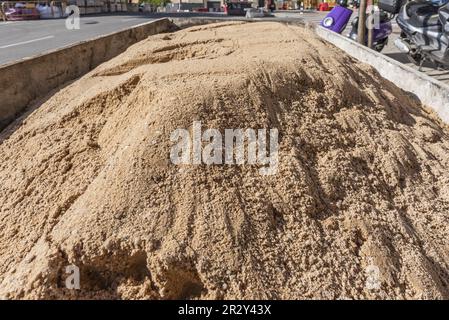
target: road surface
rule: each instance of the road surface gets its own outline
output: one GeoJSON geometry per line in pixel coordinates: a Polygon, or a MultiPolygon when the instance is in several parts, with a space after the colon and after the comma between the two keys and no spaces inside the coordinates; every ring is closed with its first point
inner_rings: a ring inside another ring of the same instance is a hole
{"type": "Polygon", "coordinates": [[[68,30],[65,25],[65,19],[57,19],[26,21],[14,21],[0,22],[0,65],[20,59],[33,56],[50,50],[59,48],[82,41],[131,27],[155,19],[143,15],[123,14],[121,15],[105,16],[90,16],[80,17],[80,30],[68,30]]]}

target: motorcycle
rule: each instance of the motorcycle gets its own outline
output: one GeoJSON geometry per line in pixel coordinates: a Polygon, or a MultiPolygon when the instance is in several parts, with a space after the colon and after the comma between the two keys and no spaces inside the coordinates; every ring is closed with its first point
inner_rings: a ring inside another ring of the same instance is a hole
{"type": "MultiPolygon", "coordinates": [[[[395,42],[396,47],[402,52],[407,54],[410,61],[422,68],[424,61],[430,61],[440,69],[449,69],[449,4],[448,0],[442,1],[412,1],[403,5],[397,10],[398,15],[396,20],[402,32],[400,36],[395,42]]],[[[384,2],[394,0],[380,0],[384,2]]]]}
{"type": "MultiPolygon", "coordinates": [[[[341,34],[345,29],[352,15],[353,10],[347,8],[347,0],[339,0],[337,4],[321,22],[321,26],[337,33],[341,34]]],[[[393,16],[383,11],[376,11],[375,13],[378,17],[379,25],[374,27],[373,34],[373,49],[379,52],[387,45],[389,36],[392,32],[392,26],[391,21],[393,16]]],[[[358,41],[358,17],[355,17],[351,24],[351,30],[348,37],[355,41],[358,41]]],[[[365,27],[365,44],[367,44],[368,35],[367,35],[368,29],[365,27]]],[[[354,2],[357,8],[358,2],[354,2]]]]}

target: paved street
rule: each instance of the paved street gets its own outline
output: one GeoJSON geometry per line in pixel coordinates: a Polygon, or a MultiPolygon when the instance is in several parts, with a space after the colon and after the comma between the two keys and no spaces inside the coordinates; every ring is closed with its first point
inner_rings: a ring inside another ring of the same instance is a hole
{"type": "Polygon", "coordinates": [[[80,30],[68,30],[65,25],[65,19],[56,19],[29,21],[16,21],[0,22],[0,65],[23,58],[28,57],[51,50],[120,30],[152,20],[152,18],[139,15],[123,14],[124,15],[105,16],[85,16],[80,19],[80,30]]]}

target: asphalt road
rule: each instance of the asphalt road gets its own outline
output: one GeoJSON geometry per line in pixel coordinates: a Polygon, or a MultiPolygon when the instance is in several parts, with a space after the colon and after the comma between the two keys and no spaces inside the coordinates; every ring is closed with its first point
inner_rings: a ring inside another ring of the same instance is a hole
{"type": "Polygon", "coordinates": [[[20,59],[33,56],[50,50],[59,48],[82,41],[131,27],[155,19],[142,15],[123,14],[111,16],[90,16],[80,17],[80,30],[70,30],[66,28],[65,19],[57,19],[26,21],[14,21],[0,22],[0,65],[20,59]]]}

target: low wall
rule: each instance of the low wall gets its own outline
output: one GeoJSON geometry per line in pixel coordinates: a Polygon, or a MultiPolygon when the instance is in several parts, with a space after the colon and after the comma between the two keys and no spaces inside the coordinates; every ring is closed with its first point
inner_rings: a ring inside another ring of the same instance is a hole
{"type": "Polygon", "coordinates": [[[135,26],[131,28],[72,45],[33,57],[14,62],[0,67],[0,131],[17,117],[33,100],[46,94],[58,87],[85,74],[100,64],[114,57],[123,52],[131,45],[152,35],[169,30],[173,26],[169,19],[165,18],[135,26]]]}
{"type": "Polygon", "coordinates": [[[447,85],[382,54],[361,45],[341,35],[321,27],[316,27],[316,32],[320,37],[333,44],[358,60],[374,67],[379,73],[383,77],[392,82],[397,86],[404,90],[412,93],[420,99],[422,103],[431,108],[438,114],[444,122],[449,123],[449,85],[447,85]]]}
{"type": "Polygon", "coordinates": [[[183,18],[173,18],[171,17],[170,19],[174,25],[178,28],[182,29],[183,28],[187,28],[193,26],[209,24],[214,23],[220,23],[234,21],[244,21],[244,17],[235,17],[235,18],[231,20],[224,17],[222,18],[199,17],[183,18]]]}

